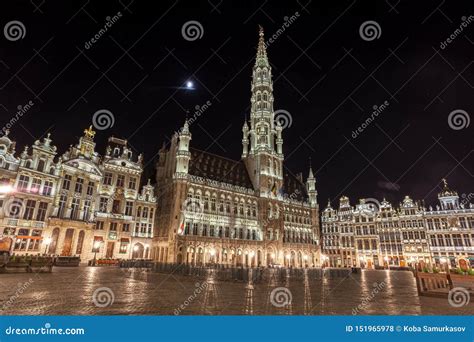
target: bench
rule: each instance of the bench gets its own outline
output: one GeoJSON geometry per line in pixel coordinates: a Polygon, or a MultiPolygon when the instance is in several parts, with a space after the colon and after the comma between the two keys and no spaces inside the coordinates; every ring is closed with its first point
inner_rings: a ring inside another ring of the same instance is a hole
{"type": "Polygon", "coordinates": [[[420,295],[426,296],[441,297],[446,297],[449,291],[452,287],[448,274],[444,273],[429,273],[417,272],[415,274],[418,293],[420,295]]]}
{"type": "Polygon", "coordinates": [[[80,263],[81,260],[80,257],[73,257],[63,256],[59,256],[58,258],[57,256],[54,262],[54,266],[65,267],[78,267],[80,263]]]}
{"type": "Polygon", "coordinates": [[[12,257],[8,260],[3,262],[0,266],[0,273],[7,273],[11,271],[23,271],[28,273],[35,272],[51,272],[53,264],[52,262],[52,258],[48,257],[36,257],[32,258],[20,257],[12,257]]]}

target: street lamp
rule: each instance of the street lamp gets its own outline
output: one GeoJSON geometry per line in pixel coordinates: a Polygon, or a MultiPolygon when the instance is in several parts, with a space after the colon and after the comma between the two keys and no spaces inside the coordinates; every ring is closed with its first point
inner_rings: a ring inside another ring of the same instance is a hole
{"type": "Polygon", "coordinates": [[[93,267],[94,266],[96,266],[96,255],[99,250],[99,249],[101,245],[101,241],[95,241],[93,245],[94,251],[93,267]]]}
{"type": "Polygon", "coordinates": [[[49,246],[52,241],[51,237],[48,237],[44,239],[45,249],[44,254],[48,253],[47,252],[47,250],[49,246]]]}

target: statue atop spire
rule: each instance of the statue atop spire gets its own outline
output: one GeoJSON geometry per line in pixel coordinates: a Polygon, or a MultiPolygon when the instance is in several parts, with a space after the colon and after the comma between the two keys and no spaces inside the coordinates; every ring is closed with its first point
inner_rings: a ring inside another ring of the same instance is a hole
{"type": "Polygon", "coordinates": [[[84,137],[91,139],[93,139],[96,133],[94,130],[93,132],[92,125],[90,125],[89,128],[84,130],[84,135],[85,133],[84,137]]]}

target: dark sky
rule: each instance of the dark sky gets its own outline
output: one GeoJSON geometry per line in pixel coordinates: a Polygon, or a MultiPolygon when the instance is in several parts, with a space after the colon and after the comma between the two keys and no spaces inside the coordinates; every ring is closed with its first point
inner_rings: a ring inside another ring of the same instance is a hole
{"type": "Polygon", "coordinates": [[[275,107],[291,113],[292,125],[283,131],[286,166],[292,173],[303,172],[306,178],[310,156],[316,174],[320,205],[345,193],[353,203],[360,197],[382,197],[397,202],[407,194],[434,204],[443,176],[461,195],[473,192],[473,124],[457,131],[449,127],[448,116],[454,110],[465,110],[464,117],[470,120],[474,112],[473,100],[474,70],[473,61],[474,19],[442,50],[440,46],[474,11],[473,1],[343,1],[322,3],[318,1],[148,1],[2,1],[0,6],[2,15],[1,27],[14,20],[20,21],[27,31],[23,39],[11,41],[0,35],[0,100],[1,126],[10,121],[18,106],[33,101],[34,105],[12,128],[10,136],[18,141],[19,148],[50,131],[61,154],[69,144],[75,144],[97,110],[106,109],[114,113],[115,126],[97,133],[98,150],[103,154],[106,138],[111,135],[127,138],[134,149],[145,154],[147,174],[151,174],[158,149],[184,121],[186,111],[210,101],[211,105],[192,126],[192,146],[236,159],[240,159],[242,122],[249,111],[251,70],[256,50],[259,23],[264,27],[267,38],[281,28],[286,18],[298,12],[298,16],[268,48],[268,54],[273,68],[275,107]],[[181,27],[190,20],[198,21],[203,28],[202,37],[191,42],[183,38],[181,27]],[[380,27],[380,37],[369,41],[360,38],[359,28],[365,21],[375,21],[380,27]],[[379,106],[386,101],[390,104],[362,133],[353,139],[353,133],[371,114],[374,104],[379,106]],[[107,16],[115,16],[120,10],[122,17],[87,50],[84,45],[105,26],[107,16]],[[192,91],[178,89],[189,78],[197,88],[192,91]]]}

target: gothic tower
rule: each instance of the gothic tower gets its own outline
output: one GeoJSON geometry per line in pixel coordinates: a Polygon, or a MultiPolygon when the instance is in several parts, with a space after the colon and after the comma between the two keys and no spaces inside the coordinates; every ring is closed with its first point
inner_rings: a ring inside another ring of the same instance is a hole
{"type": "Polygon", "coordinates": [[[254,186],[262,195],[276,193],[283,185],[283,172],[282,167],[283,159],[282,144],[283,146],[282,131],[282,127],[275,119],[273,107],[273,85],[272,80],[271,67],[268,60],[264,38],[264,33],[262,27],[260,27],[258,47],[255,64],[253,68],[251,87],[251,103],[250,128],[246,121],[243,126],[243,137],[242,141],[243,147],[242,157],[245,162],[254,186]]]}

